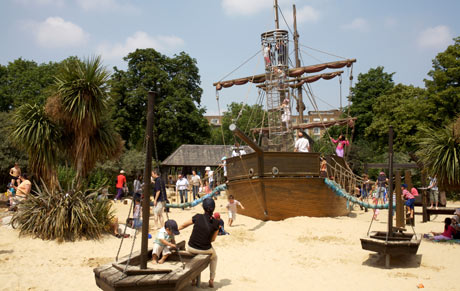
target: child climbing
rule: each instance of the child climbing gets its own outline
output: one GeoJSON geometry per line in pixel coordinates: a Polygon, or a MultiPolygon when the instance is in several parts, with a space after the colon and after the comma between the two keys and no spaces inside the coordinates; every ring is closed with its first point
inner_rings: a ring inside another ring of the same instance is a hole
{"type": "Polygon", "coordinates": [[[164,227],[159,230],[156,236],[154,243],[152,255],[152,259],[154,263],[158,263],[160,264],[164,263],[167,258],[171,253],[170,248],[176,248],[174,236],[179,234],[178,226],[175,220],[167,220],[164,225],[164,227]]]}
{"type": "Polygon", "coordinates": [[[343,159],[344,155],[344,148],[349,145],[349,141],[345,139],[345,137],[341,134],[337,140],[333,139],[332,137],[330,138],[333,143],[337,144],[336,151],[337,156],[342,157],[343,159]]]}
{"type": "Polygon", "coordinates": [[[413,219],[414,215],[414,209],[415,197],[412,193],[407,190],[408,187],[407,184],[402,184],[401,187],[402,191],[402,195],[403,199],[406,199],[405,206],[406,204],[406,211],[410,213],[410,218],[413,219]]]}
{"type": "Polygon", "coordinates": [[[229,218],[228,223],[228,224],[231,228],[233,222],[236,218],[237,208],[237,206],[240,206],[244,211],[244,208],[242,204],[237,200],[235,200],[233,195],[230,195],[228,198],[228,202],[229,202],[227,206],[229,218]]]}

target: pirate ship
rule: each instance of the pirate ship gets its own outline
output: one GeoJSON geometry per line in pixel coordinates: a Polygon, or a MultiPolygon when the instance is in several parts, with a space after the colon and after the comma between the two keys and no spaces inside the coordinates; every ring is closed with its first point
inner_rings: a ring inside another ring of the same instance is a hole
{"type": "MultiPolygon", "coordinates": [[[[289,52],[290,37],[288,31],[279,28],[278,14],[279,10],[278,3],[274,0],[275,29],[261,34],[261,51],[264,55],[265,73],[236,79],[218,81],[213,84],[218,92],[223,89],[250,83],[255,84],[265,100],[264,108],[268,126],[254,129],[261,137],[259,142],[252,140],[234,125],[230,127],[234,134],[246,142],[255,152],[227,159],[228,194],[231,194],[245,206],[241,214],[263,220],[279,220],[296,216],[329,217],[347,215],[346,200],[336,195],[326,184],[320,174],[320,153],[310,152],[306,153],[294,152],[295,130],[316,127],[323,127],[339,124],[348,124],[354,120],[351,118],[335,121],[326,125],[322,122],[302,124],[305,106],[302,100],[302,92],[310,92],[309,84],[322,79],[327,80],[342,76],[343,71],[324,71],[345,68],[351,68],[356,59],[348,59],[312,65],[302,66],[299,57],[299,47],[294,8],[294,31],[293,40],[295,48],[295,67],[290,67],[289,52]],[[290,106],[296,100],[300,123],[293,125],[290,119],[290,106]]],[[[325,157],[329,167],[349,169],[343,158],[334,155],[325,157]]],[[[313,99],[313,107],[317,107],[313,99]]],[[[310,100],[314,97],[311,93],[310,100]]]]}

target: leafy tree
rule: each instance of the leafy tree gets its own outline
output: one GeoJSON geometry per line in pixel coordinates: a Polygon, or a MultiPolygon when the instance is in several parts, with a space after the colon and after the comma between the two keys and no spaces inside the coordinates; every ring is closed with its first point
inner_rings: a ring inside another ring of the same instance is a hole
{"type": "Polygon", "coordinates": [[[183,52],[171,58],[161,54],[153,49],[138,49],[123,59],[129,63],[127,71],[119,70],[116,66],[111,80],[112,116],[117,130],[126,142],[126,147],[141,150],[144,144],[144,139],[146,119],[147,95],[150,90],[158,91],[155,102],[154,134],[157,146],[158,158],[162,160],[183,143],[202,144],[209,140],[211,132],[209,124],[203,116],[205,109],[200,106],[202,90],[199,86],[200,82],[196,60],[183,52]]]}
{"type": "Polygon", "coordinates": [[[427,101],[426,92],[424,89],[412,86],[408,86],[401,84],[396,85],[396,86],[377,98],[373,106],[373,111],[374,115],[371,124],[366,128],[365,133],[369,140],[376,141],[379,149],[381,150],[387,145],[388,137],[388,128],[391,124],[394,129],[394,143],[395,151],[407,152],[411,152],[416,150],[418,142],[418,133],[420,128],[427,125],[427,121],[426,117],[430,112],[430,107],[427,101]]]}
{"type": "Polygon", "coordinates": [[[460,36],[454,39],[455,43],[451,45],[443,52],[439,53],[433,61],[433,69],[429,71],[428,75],[433,79],[431,80],[424,79],[425,85],[429,93],[430,101],[432,104],[432,110],[428,116],[432,121],[434,125],[439,125],[439,123],[446,125],[452,121],[460,113],[460,36]]]}
{"type": "Polygon", "coordinates": [[[0,111],[9,111],[17,108],[26,103],[37,104],[44,104],[48,93],[47,90],[54,82],[54,76],[59,67],[59,63],[55,63],[51,62],[46,64],[45,63],[39,65],[33,61],[28,61],[20,58],[4,66],[0,66],[0,111]]]}
{"type": "Polygon", "coordinates": [[[441,185],[445,186],[452,185],[456,185],[457,189],[460,185],[460,117],[456,121],[442,128],[441,127],[429,128],[423,128],[422,131],[423,136],[420,141],[418,155],[431,175],[436,176],[441,185]]]}
{"type": "Polygon", "coordinates": [[[56,77],[54,96],[47,101],[47,114],[57,124],[62,127],[62,149],[71,160],[76,170],[76,180],[81,181],[95,165],[97,161],[118,156],[121,152],[122,146],[121,138],[115,134],[111,123],[108,119],[104,119],[104,114],[107,109],[108,94],[106,84],[110,75],[102,65],[100,56],[83,61],[76,59],[70,59],[63,62],[62,69],[56,77]]]}
{"type": "Polygon", "coordinates": [[[373,107],[379,96],[383,94],[394,87],[394,83],[392,77],[394,73],[385,73],[383,66],[369,69],[367,73],[358,74],[358,81],[352,89],[351,92],[351,101],[352,103],[349,108],[349,114],[352,116],[357,118],[355,125],[354,139],[356,140],[363,139],[365,134],[365,129],[372,123],[373,115],[374,117],[373,107]]]}
{"type": "Polygon", "coordinates": [[[234,122],[240,130],[250,137],[252,137],[251,129],[261,127],[263,122],[263,126],[267,126],[268,123],[266,114],[264,114],[263,106],[256,104],[251,106],[246,104],[233,102],[227,106],[227,111],[223,113],[222,122],[222,128],[216,128],[213,134],[213,138],[212,143],[217,144],[222,144],[223,141],[222,136],[222,129],[225,141],[225,144],[233,144],[235,141],[233,134],[229,129],[229,126],[234,122]]]}
{"type": "Polygon", "coordinates": [[[5,112],[0,112],[0,124],[3,126],[0,126],[0,140],[3,142],[0,142],[0,184],[5,185],[11,180],[9,174],[9,169],[13,166],[15,162],[18,162],[23,172],[27,171],[26,164],[27,166],[27,156],[25,152],[19,150],[15,147],[13,142],[10,137],[11,129],[13,122],[13,114],[5,112]]]}

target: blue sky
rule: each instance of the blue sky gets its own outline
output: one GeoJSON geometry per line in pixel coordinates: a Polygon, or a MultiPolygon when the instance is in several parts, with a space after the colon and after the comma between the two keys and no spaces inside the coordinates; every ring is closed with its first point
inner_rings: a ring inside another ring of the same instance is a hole
{"type": "MultiPolygon", "coordinates": [[[[1,32],[0,63],[4,65],[20,57],[38,62],[59,61],[71,55],[82,57],[101,54],[109,70],[114,66],[125,69],[127,64],[121,59],[136,48],[152,47],[169,57],[183,50],[196,59],[202,80],[203,95],[202,102],[210,114],[217,114],[216,94],[212,83],[219,80],[260,49],[260,33],[274,28],[272,0],[183,0],[171,1],[151,0],[5,0],[0,2],[0,28],[1,32]]],[[[356,81],[358,73],[367,72],[370,68],[382,65],[387,72],[395,72],[394,82],[424,87],[423,81],[431,67],[433,57],[453,42],[452,38],[460,35],[460,1],[448,0],[444,1],[414,0],[401,1],[329,0],[279,0],[282,11],[291,28],[292,5],[296,3],[303,63],[305,65],[337,60],[333,57],[310,50],[306,46],[329,52],[344,57],[357,59],[353,72],[356,81]]],[[[339,104],[339,91],[338,79],[321,81],[311,84],[321,110],[337,108],[339,104]]],[[[225,110],[227,104],[234,101],[255,103],[257,92],[255,88],[239,86],[220,91],[220,107],[225,110]]],[[[246,65],[227,78],[236,78],[263,72],[262,56],[260,54],[246,65]]],[[[342,92],[344,99],[348,92],[348,82],[344,81],[342,92]]],[[[307,109],[312,110],[311,104],[307,103],[307,109]]],[[[343,79],[349,78],[346,71],[343,79]]],[[[282,27],[286,25],[281,17],[282,27]]]]}

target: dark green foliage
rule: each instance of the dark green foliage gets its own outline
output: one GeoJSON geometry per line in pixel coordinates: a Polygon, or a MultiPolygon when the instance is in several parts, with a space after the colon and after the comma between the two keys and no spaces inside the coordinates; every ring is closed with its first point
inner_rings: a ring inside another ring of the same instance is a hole
{"type": "Polygon", "coordinates": [[[371,124],[364,130],[368,140],[376,141],[380,151],[388,142],[388,129],[391,124],[394,129],[394,151],[411,152],[417,150],[418,134],[420,128],[429,124],[427,117],[432,110],[428,102],[425,89],[399,84],[398,85],[382,94],[375,102],[373,106],[373,111],[374,115],[371,124]]]}
{"type": "Polygon", "coordinates": [[[45,240],[74,241],[81,238],[92,239],[98,239],[105,232],[109,229],[111,221],[113,217],[110,200],[103,198],[98,198],[98,191],[88,190],[84,192],[80,191],[64,191],[61,189],[51,191],[46,188],[37,188],[37,192],[33,195],[29,195],[27,200],[20,204],[18,211],[13,215],[12,224],[17,226],[20,230],[20,235],[31,235],[45,240]]]}
{"type": "MultiPolygon", "coordinates": [[[[232,133],[229,129],[230,124],[236,123],[237,127],[241,130],[247,135],[251,137],[253,136],[251,130],[251,129],[261,127],[263,119],[265,120],[263,126],[267,126],[268,124],[266,113],[264,118],[264,111],[262,106],[257,104],[251,106],[246,104],[233,102],[227,106],[227,110],[223,114],[222,123],[222,127],[225,140],[225,144],[234,144],[235,139],[232,133]]],[[[220,128],[216,128],[213,132],[212,144],[222,144],[223,142],[222,133],[220,128]]],[[[254,136],[258,137],[258,133],[254,136]]]]}
{"type": "Polygon", "coordinates": [[[13,123],[13,113],[0,112],[0,153],[0,185],[6,185],[10,180],[9,173],[9,169],[14,166],[14,162],[18,162],[23,172],[27,172],[27,157],[26,153],[16,148],[10,137],[10,135],[13,123]]]}
{"type": "Polygon", "coordinates": [[[9,63],[7,66],[0,66],[0,111],[8,111],[13,110],[26,103],[37,104],[43,105],[46,99],[48,91],[47,89],[54,83],[54,76],[59,67],[59,64],[51,62],[46,64],[41,64],[39,65],[33,61],[28,61],[20,58],[9,63]]]}
{"type": "Polygon", "coordinates": [[[457,117],[460,111],[460,36],[454,39],[455,43],[451,45],[443,52],[439,53],[433,61],[433,69],[429,71],[428,75],[433,79],[431,80],[424,79],[428,92],[432,110],[427,117],[431,120],[433,126],[446,125],[448,124],[457,117]]]}
{"type": "Polygon", "coordinates": [[[460,117],[457,121],[443,128],[438,127],[434,128],[422,128],[422,137],[419,143],[419,150],[417,153],[421,160],[432,176],[436,176],[440,185],[446,186],[449,184],[460,186],[460,117]]]}
{"type": "Polygon", "coordinates": [[[394,87],[394,83],[392,77],[394,73],[385,73],[383,67],[380,66],[376,68],[372,68],[366,73],[358,75],[358,81],[352,89],[351,94],[351,100],[352,104],[349,109],[349,114],[357,119],[355,126],[354,140],[364,139],[366,129],[372,122],[374,116],[373,107],[379,97],[394,87]]]}
{"type": "Polygon", "coordinates": [[[143,150],[146,120],[147,94],[150,90],[160,90],[155,98],[154,129],[159,160],[163,160],[178,147],[182,144],[202,144],[210,139],[210,127],[207,121],[203,116],[205,109],[200,107],[202,90],[199,86],[200,82],[196,60],[183,52],[171,58],[161,54],[153,49],[139,49],[124,58],[128,63],[128,70],[124,71],[116,68],[111,80],[112,116],[117,130],[125,141],[127,149],[143,150]]]}

